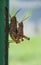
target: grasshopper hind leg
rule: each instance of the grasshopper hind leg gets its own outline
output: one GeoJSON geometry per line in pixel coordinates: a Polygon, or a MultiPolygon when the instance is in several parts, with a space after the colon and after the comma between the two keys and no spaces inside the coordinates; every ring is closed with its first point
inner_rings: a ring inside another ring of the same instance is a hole
{"type": "Polygon", "coordinates": [[[19,43],[20,42],[18,36],[16,34],[12,33],[10,33],[10,35],[14,42],[15,41],[17,43],[19,43]]]}

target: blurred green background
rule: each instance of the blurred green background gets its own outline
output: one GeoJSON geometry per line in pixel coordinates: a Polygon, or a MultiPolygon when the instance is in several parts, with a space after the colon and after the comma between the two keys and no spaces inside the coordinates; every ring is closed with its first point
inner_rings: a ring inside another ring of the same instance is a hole
{"type": "MultiPolygon", "coordinates": [[[[21,9],[21,11],[16,16],[18,22],[20,22],[21,20],[24,19],[25,17],[30,16],[31,18],[27,19],[26,21],[23,22],[24,25],[24,33],[25,33],[25,35],[29,36],[30,37],[30,41],[26,40],[25,38],[24,41],[19,43],[19,44],[17,44],[14,41],[12,43],[9,43],[9,50],[8,50],[8,65],[41,65],[41,19],[40,18],[41,18],[41,2],[40,1],[37,1],[35,0],[35,1],[33,1],[32,0],[28,2],[28,0],[27,1],[26,0],[11,0],[9,1],[9,5],[10,7],[9,7],[9,12],[11,16],[14,16],[14,14],[17,12],[17,10],[21,9]],[[39,29],[38,32],[36,31],[36,29],[34,29],[35,26],[37,27],[37,30],[39,25],[39,29]],[[37,33],[39,33],[39,35],[37,33]],[[35,34],[33,35],[33,34],[35,34]],[[30,35],[32,35],[30,36],[30,35]],[[36,35],[34,36],[34,35],[36,35]],[[33,4],[32,4],[33,3],[33,4]]],[[[9,40],[11,40],[10,36],[9,36],[9,40]]],[[[10,22],[10,21],[9,21],[10,22]]]]}
{"type": "MultiPolygon", "coordinates": [[[[8,56],[9,57],[8,60],[9,58],[8,62],[9,60],[8,64],[11,65],[41,65],[41,36],[37,35],[38,36],[32,36],[30,40],[31,41],[25,40],[22,42],[18,44],[17,45],[14,41],[11,43],[9,43],[9,47],[8,56]]],[[[9,36],[9,41],[11,39],[9,36]]]]}

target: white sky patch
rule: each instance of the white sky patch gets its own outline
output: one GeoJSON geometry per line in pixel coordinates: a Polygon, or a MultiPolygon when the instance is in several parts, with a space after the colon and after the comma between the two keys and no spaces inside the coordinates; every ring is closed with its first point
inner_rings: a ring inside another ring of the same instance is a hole
{"type": "Polygon", "coordinates": [[[31,1],[30,2],[26,1],[23,1],[25,2],[20,1],[10,0],[9,3],[10,8],[15,7],[21,7],[19,8],[23,7],[22,8],[28,7],[32,7],[41,6],[41,2],[39,1],[33,1],[35,2],[31,1]]]}
{"type": "Polygon", "coordinates": [[[34,35],[34,25],[35,24],[31,23],[31,21],[25,21],[24,24],[24,34],[29,35],[27,36],[34,35]]]}
{"type": "Polygon", "coordinates": [[[38,26],[37,25],[38,30],[36,34],[35,30],[35,26],[34,23],[30,23],[32,22],[34,21],[29,21],[29,20],[24,22],[24,34],[30,36],[38,34],[41,35],[41,21],[40,23],[41,19],[40,18],[39,22],[40,22],[38,26]]]}

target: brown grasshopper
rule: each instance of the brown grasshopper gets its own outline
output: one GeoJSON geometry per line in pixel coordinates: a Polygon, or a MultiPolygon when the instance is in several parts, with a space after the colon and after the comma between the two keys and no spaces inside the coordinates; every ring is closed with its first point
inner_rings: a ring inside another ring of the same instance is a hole
{"type": "Polygon", "coordinates": [[[18,35],[17,34],[17,20],[15,15],[21,10],[19,9],[12,18],[10,15],[10,21],[11,21],[9,29],[10,35],[13,40],[17,43],[20,42],[19,39],[18,35]]]}
{"type": "Polygon", "coordinates": [[[22,42],[24,37],[25,38],[28,40],[30,40],[30,38],[24,35],[23,31],[23,21],[26,20],[28,17],[23,20],[22,21],[22,22],[19,23],[18,22],[15,15],[20,11],[19,9],[13,17],[10,16],[10,21],[11,21],[9,29],[11,30],[9,30],[11,38],[17,43],[19,43],[21,38],[22,42]],[[17,29],[17,23],[19,26],[17,29]]]}
{"type": "Polygon", "coordinates": [[[18,31],[19,39],[21,39],[23,42],[24,39],[22,38],[28,39],[26,40],[30,40],[30,38],[24,35],[23,28],[23,22],[21,22],[17,25],[19,25],[18,31]]]}

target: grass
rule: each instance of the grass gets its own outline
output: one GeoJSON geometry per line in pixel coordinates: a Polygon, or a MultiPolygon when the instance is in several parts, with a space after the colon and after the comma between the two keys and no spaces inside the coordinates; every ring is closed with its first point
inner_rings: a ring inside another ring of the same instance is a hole
{"type": "Polygon", "coordinates": [[[32,39],[30,41],[26,40],[25,40],[22,42],[18,44],[15,44],[15,42],[9,44],[9,48],[8,55],[9,59],[7,60],[9,61],[8,64],[11,65],[41,65],[41,36],[35,36],[30,38],[32,39]]]}

